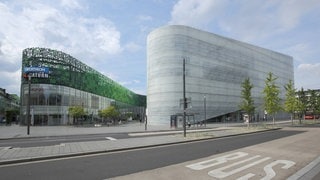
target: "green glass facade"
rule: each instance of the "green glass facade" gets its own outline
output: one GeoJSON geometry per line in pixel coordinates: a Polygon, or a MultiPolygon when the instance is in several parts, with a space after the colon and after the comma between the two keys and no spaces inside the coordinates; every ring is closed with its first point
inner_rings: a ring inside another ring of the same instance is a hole
{"type": "Polygon", "coordinates": [[[21,108],[22,116],[24,116],[26,109],[28,90],[28,81],[23,71],[25,67],[45,67],[49,68],[49,78],[44,78],[39,76],[31,78],[31,102],[31,111],[35,124],[64,124],[69,123],[69,117],[67,111],[68,107],[78,105],[83,106],[88,113],[97,116],[98,110],[105,108],[113,103],[117,104],[118,107],[124,111],[137,111],[138,108],[139,117],[143,116],[143,110],[146,106],[146,96],[136,94],[128,89],[124,87],[90,67],[69,55],[60,51],[53,50],[45,48],[28,48],[23,51],[22,58],[22,69],[21,90],[21,108]]]}

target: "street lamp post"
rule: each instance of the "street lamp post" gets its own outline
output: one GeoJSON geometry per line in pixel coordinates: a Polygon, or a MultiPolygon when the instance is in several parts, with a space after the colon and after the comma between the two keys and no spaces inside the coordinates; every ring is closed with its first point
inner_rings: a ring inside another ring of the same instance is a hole
{"type": "Polygon", "coordinates": [[[32,75],[28,74],[28,96],[27,111],[27,135],[31,134],[30,133],[30,121],[31,123],[30,114],[30,107],[31,93],[30,94],[31,88],[31,76],[32,75]]]}
{"type": "Polygon", "coordinates": [[[185,75],[185,57],[183,60],[183,123],[184,137],[186,137],[186,113],[187,103],[186,96],[185,77],[186,73],[185,75]]]}
{"type": "Polygon", "coordinates": [[[206,128],[206,97],[204,94],[204,124],[206,128]]]}
{"type": "Polygon", "coordinates": [[[148,110],[146,107],[144,119],[145,123],[144,121],[145,125],[145,131],[147,131],[148,121],[148,110]]]}

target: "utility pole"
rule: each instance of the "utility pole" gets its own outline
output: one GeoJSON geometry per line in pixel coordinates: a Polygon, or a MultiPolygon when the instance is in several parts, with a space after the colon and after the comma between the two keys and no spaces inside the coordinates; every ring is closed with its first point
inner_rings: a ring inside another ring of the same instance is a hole
{"type": "Polygon", "coordinates": [[[204,124],[206,128],[206,97],[204,94],[204,124]]]}
{"type": "Polygon", "coordinates": [[[183,58],[183,123],[184,137],[186,137],[186,113],[187,105],[186,96],[185,77],[186,76],[185,69],[185,58],[183,58]]]}
{"type": "MultiPolygon", "coordinates": [[[[30,114],[31,94],[31,79],[32,77],[31,72],[29,72],[27,73],[28,81],[28,96],[27,111],[27,135],[31,134],[30,133],[30,129],[31,119],[30,114]]],[[[32,67],[32,61],[29,62],[29,67],[32,67]]]]}

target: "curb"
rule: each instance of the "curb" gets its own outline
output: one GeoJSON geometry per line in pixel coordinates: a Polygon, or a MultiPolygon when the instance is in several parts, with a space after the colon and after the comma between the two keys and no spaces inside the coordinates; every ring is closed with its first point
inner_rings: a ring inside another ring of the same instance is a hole
{"type": "MultiPolygon", "coordinates": [[[[42,138],[59,137],[72,136],[89,135],[97,135],[110,134],[107,132],[105,133],[96,133],[80,134],[74,134],[56,135],[38,136],[23,136],[7,137],[1,138],[0,136],[0,141],[3,140],[21,139],[27,139],[34,138],[34,139],[38,138],[42,138]]],[[[148,133],[157,132],[172,132],[173,135],[175,131],[180,131],[184,129],[170,129],[168,130],[159,130],[143,131],[125,132],[120,132],[110,133],[113,134],[130,134],[139,133],[143,133],[150,132],[148,133]]],[[[198,130],[201,129],[213,130],[217,128],[198,128],[198,130]]],[[[192,130],[196,130],[194,129],[189,129],[192,130]]]]}

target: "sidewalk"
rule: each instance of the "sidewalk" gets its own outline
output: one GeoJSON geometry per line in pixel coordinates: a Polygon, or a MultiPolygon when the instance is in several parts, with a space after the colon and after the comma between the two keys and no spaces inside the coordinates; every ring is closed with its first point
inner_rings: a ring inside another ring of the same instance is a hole
{"type": "Polygon", "coordinates": [[[254,128],[234,127],[216,127],[209,129],[203,129],[187,130],[187,137],[183,138],[182,131],[176,132],[180,134],[170,135],[164,135],[163,133],[169,131],[155,131],[141,132],[141,129],[137,128],[131,128],[132,130],[129,135],[134,137],[127,139],[94,141],[65,143],[57,145],[34,147],[18,148],[0,147],[0,165],[24,162],[48,159],[68,157],[86,155],[100,153],[112,152],[126,150],[150,147],[180,143],[193,141],[197,141],[203,139],[215,138],[256,132],[260,131],[273,130],[271,129],[254,128]],[[161,136],[147,136],[150,135],[157,135],[157,133],[161,136]]]}
{"type": "MultiPolygon", "coordinates": [[[[36,137],[60,136],[78,135],[82,135],[84,134],[88,135],[93,134],[114,133],[135,132],[142,132],[146,130],[144,124],[138,123],[131,123],[129,124],[125,124],[116,126],[112,126],[108,127],[107,126],[99,127],[74,126],[30,126],[30,133],[31,134],[27,135],[27,126],[12,125],[10,126],[0,126],[0,140],[3,139],[17,138],[36,137]]],[[[147,131],[164,130],[170,130],[170,127],[166,126],[150,126],[149,124],[147,131]]]]}
{"type": "MultiPolygon", "coordinates": [[[[126,133],[143,132],[166,131],[176,130],[171,128],[167,125],[159,126],[154,126],[148,125],[147,131],[145,129],[145,125],[142,123],[128,123],[128,124],[106,127],[107,126],[99,127],[72,126],[30,126],[30,135],[27,135],[27,126],[12,125],[10,126],[0,126],[0,140],[3,139],[17,138],[38,137],[58,136],[81,135],[85,134],[88,135],[93,134],[116,133],[126,133]]],[[[206,128],[231,127],[247,126],[243,123],[216,123],[212,124],[207,124],[206,128]]],[[[203,129],[204,126],[191,125],[191,129],[203,129]]],[[[277,124],[286,123],[290,123],[290,121],[278,121],[277,124]]],[[[270,124],[273,122],[264,122],[270,124]]],[[[253,123],[252,126],[256,126],[253,123]]],[[[181,129],[181,127],[177,129],[181,129]]]]}

